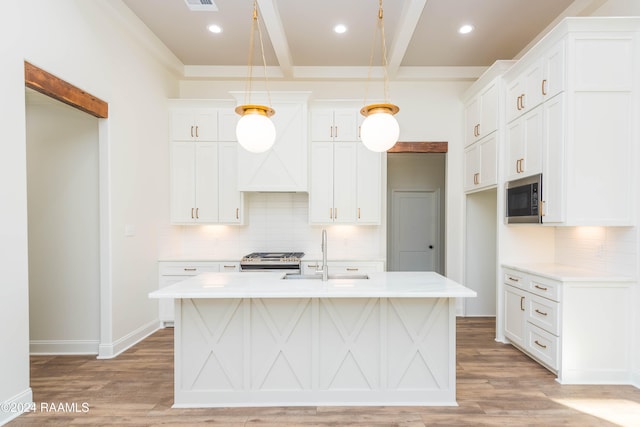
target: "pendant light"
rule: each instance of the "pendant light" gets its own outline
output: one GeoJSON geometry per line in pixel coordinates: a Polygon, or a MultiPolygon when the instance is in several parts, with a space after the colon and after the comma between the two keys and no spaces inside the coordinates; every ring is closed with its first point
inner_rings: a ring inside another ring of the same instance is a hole
{"type": "MultiPolygon", "coordinates": [[[[399,107],[393,104],[389,103],[388,88],[387,57],[384,27],[384,15],[383,11],[382,0],[379,0],[379,6],[376,30],[376,35],[380,31],[381,43],[381,53],[382,67],[384,75],[384,103],[371,104],[363,107],[360,112],[365,118],[361,126],[360,135],[362,142],[369,150],[377,152],[384,152],[394,146],[398,140],[399,134],[399,125],[394,115],[399,111],[399,107]]],[[[375,38],[372,46],[367,84],[367,90],[371,75],[375,46],[375,38]]]]}
{"type": "Polygon", "coordinates": [[[235,112],[241,116],[236,127],[236,136],[239,143],[246,150],[253,153],[259,153],[267,151],[273,146],[276,136],[276,131],[273,123],[270,118],[276,112],[270,107],[251,103],[252,62],[255,34],[257,28],[261,50],[267,93],[268,103],[271,104],[270,95],[268,89],[268,85],[266,63],[261,29],[258,20],[258,16],[257,1],[254,0],[253,12],[248,63],[248,76],[245,91],[245,104],[235,108],[235,112]]]}

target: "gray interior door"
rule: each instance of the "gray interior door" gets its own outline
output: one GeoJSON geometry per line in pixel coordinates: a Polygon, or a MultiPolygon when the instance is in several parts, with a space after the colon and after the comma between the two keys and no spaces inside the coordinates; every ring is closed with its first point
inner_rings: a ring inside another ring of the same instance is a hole
{"type": "Polygon", "coordinates": [[[439,242],[439,197],[437,191],[392,191],[392,219],[391,256],[390,271],[438,271],[440,253],[439,242]]]}

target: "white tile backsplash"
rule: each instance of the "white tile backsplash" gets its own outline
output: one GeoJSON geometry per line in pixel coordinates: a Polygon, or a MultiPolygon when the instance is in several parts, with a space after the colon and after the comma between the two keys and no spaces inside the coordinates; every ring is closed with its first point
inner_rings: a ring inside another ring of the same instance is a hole
{"type": "Polygon", "coordinates": [[[632,227],[557,227],[555,235],[555,261],[560,264],[596,270],[613,274],[637,277],[637,230],[632,227]]]}
{"type": "MultiPolygon", "coordinates": [[[[159,259],[210,259],[239,260],[242,256],[255,251],[301,251],[306,253],[305,259],[317,259],[321,256],[320,245],[322,226],[310,225],[308,221],[308,193],[246,193],[245,198],[245,226],[217,225],[187,225],[183,226],[167,225],[167,229],[160,232],[159,259]]],[[[333,259],[383,260],[386,252],[383,226],[330,225],[326,226],[328,237],[328,258],[333,259]]]]}

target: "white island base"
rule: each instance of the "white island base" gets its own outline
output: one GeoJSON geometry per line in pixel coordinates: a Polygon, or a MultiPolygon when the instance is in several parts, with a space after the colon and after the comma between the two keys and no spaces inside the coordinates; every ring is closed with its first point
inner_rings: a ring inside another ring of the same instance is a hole
{"type": "MultiPolygon", "coordinates": [[[[175,295],[175,386],[174,407],[369,405],[456,406],[455,323],[455,296],[474,296],[474,292],[440,276],[447,284],[424,283],[423,292],[402,293],[396,286],[390,293],[389,273],[379,273],[378,280],[351,281],[340,280],[325,282],[295,280],[297,297],[288,297],[283,289],[270,289],[268,284],[254,297],[225,297],[215,290],[233,287],[236,295],[251,295],[250,286],[221,284],[233,277],[222,273],[201,276],[181,283],[192,290],[175,295]],[[432,289],[431,296],[425,296],[426,289],[432,289]],[[205,297],[207,289],[216,294],[205,297]],[[400,291],[403,296],[392,296],[400,291]]],[[[167,287],[163,295],[151,295],[155,297],[168,297],[167,287]]]]}

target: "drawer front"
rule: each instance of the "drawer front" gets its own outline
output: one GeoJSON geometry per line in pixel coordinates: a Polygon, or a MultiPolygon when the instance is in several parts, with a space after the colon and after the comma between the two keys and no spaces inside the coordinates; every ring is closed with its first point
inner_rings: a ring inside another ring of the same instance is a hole
{"type": "Polygon", "coordinates": [[[214,263],[211,265],[185,264],[179,265],[164,265],[159,268],[160,275],[171,275],[194,276],[206,272],[218,272],[219,268],[218,263],[214,263]]]}
{"type": "Polygon", "coordinates": [[[220,262],[219,265],[219,271],[222,272],[236,272],[240,271],[240,263],[238,262],[220,262]]]}
{"type": "Polygon", "coordinates": [[[560,301],[559,296],[560,283],[556,281],[542,277],[536,276],[531,276],[528,285],[528,290],[534,294],[547,298],[554,301],[560,301]]]}
{"type": "Polygon", "coordinates": [[[559,303],[534,295],[530,295],[530,297],[526,299],[528,304],[527,311],[527,321],[539,327],[556,336],[558,336],[560,331],[559,322],[559,303]]]}
{"type": "Polygon", "coordinates": [[[528,277],[523,273],[508,269],[504,269],[504,283],[508,284],[515,287],[526,290],[528,289],[528,277]]]}
{"type": "Polygon", "coordinates": [[[558,370],[558,360],[559,338],[528,322],[527,327],[526,349],[530,352],[531,355],[550,368],[554,370],[558,370]]]}
{"type": "Polygon", "coordinates": [[[344,262],[328,262],[329,272],[331,274],[357,274],[379,272],[383,271],[383,263],[379,262],[354,262],[350,263],[344,262]]]}
{"type": "Polygon", "coordinates": [[[316,270],[320,269],[321,263],[320,261],[305,261],[307,262],[302,262],[301,267],[301,273],[304,274],[313,274],[317,271],[316,270]]]}

